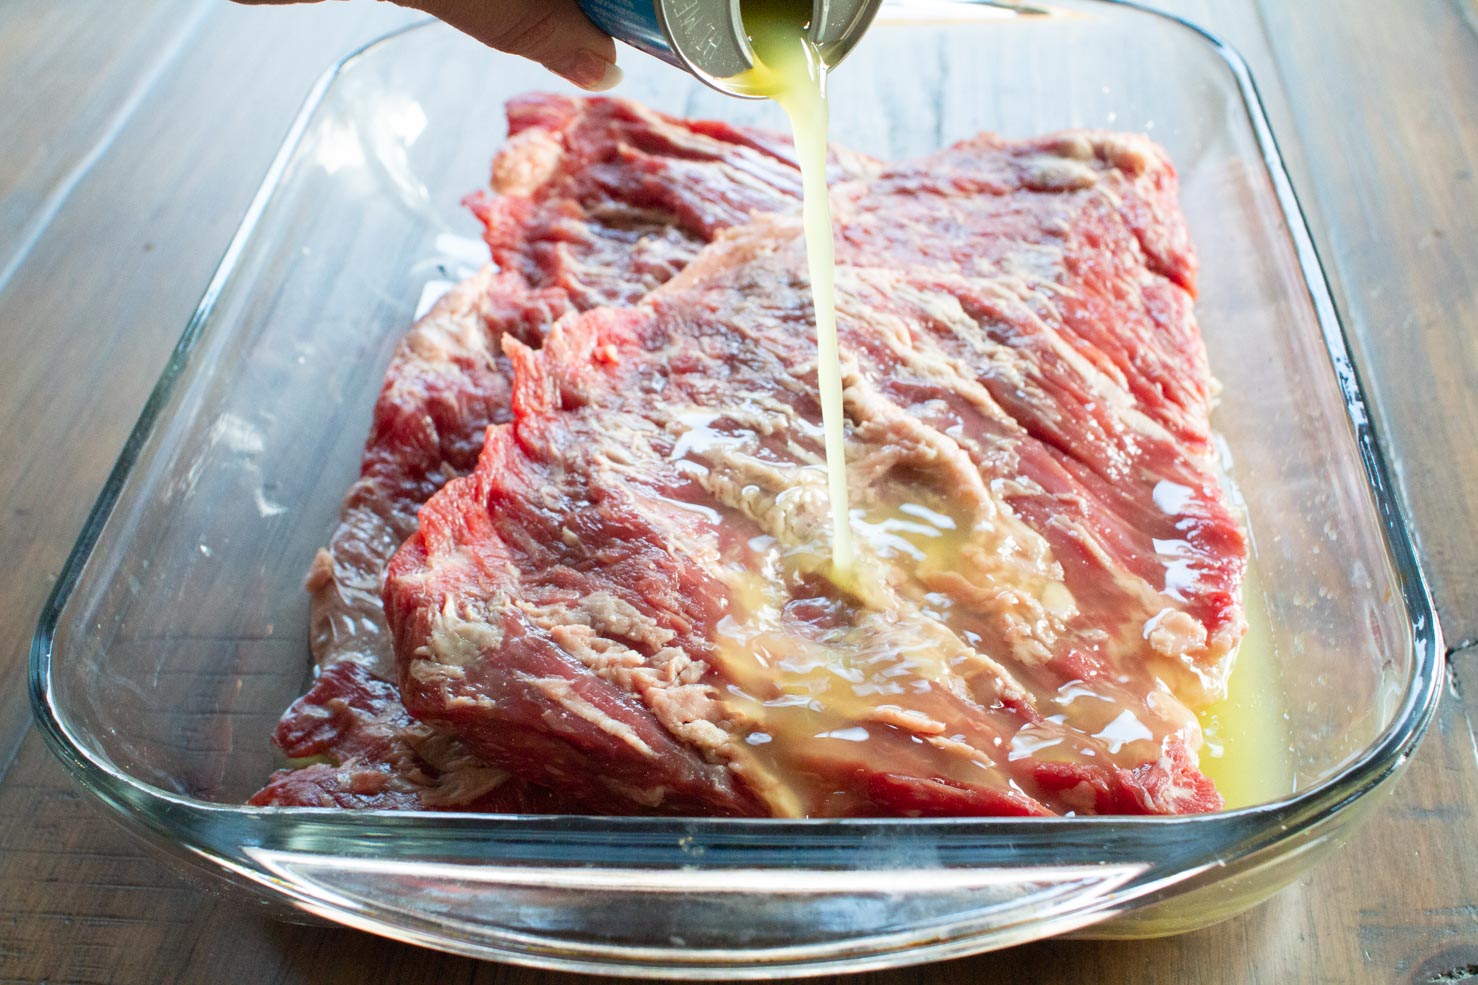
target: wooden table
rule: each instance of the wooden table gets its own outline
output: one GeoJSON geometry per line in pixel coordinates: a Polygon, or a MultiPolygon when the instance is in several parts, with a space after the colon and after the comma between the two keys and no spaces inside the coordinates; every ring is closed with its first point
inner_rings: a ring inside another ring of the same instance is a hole
{"type": "MultiPolygon", "coordinates": [[[[342,981],[346,982],[569,981],[562,976],[438,955],[351,931],[279,925],[175,877],[76,793],[31,726],[24,685],[26,648],[42,601],[137,413],[308,85],[339,52],[407,20],[407,13],[382,3],[248,10],[217,0],[6,0],[0,8],[0,292],[0,578],[0,980],[90,982],[342,981]]],[[[1346,848],[1268,903],[1219,927],[1169,940],[1128,944],[1049,942],[977,958],[869,976],[885,982],[1478,982],[1478,615],[1478,8],[1473,0],[1165,0],[1164,6],[1221,32],[1251,60],[1289,159],[1374,400],[1377,422],[1417,534],[1450,646],[1448,689],[1436,723],[1395,796],[1346,848]]]]}

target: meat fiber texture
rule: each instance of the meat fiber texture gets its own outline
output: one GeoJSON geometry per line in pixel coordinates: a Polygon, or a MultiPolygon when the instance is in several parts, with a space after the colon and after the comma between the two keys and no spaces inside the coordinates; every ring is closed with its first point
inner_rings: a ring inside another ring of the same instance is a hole
{"type": "MultiPolygon", "coordinates": [[[[537,810],[550,805],[548,795],[510,780],[507,771],[479,762],[455,741],[416,724],[401,707],[381,596],[385,568],[394,552],[415,529],[417,510],[447,480],[474,468],[488,425],[511,419],[509,365],[500,343],[506,333],[536,347],[558,317],[597,306],[632,303],[673,276],[718,232],[755,214],[799,208],[800,176],[788,137],[711,121],[673,119],[627,101],[530,95],[508,104],[509,138],[493,162],[492,194],[473,194],[467,202],[483,223],[492,262],[449,292],[398,345],[376,405],[358,480],[346,494],[337,531],[315,558],[306,583],[311,596],[310,643],[317,668],[314,686],[284,714],[273,740],[290,757],[318,762],[278,773],[251,803],[293,806],[537,810]]],[[[833,181],[869,175],[880,166],[864,156],[838,150],[829,161],[833,181]]]]}
{"type": "MultiPolygon", "coordinates": [[[[373,550],[351,551],[354,495],[314,584],[337,595],[340,568],[358,572],[367,597],[396,537],[409,534],[384,576],[383,609],[394,637],[394,672],[376,644],[350,654],[343,635],[318,649],[338,655],[278,729],[284,749],[330,762],[277,776],[257,802],[589,812],[782,816],[1178,813],[1216,809],[1222,801],[1196,764],[1201,734],[1191,707],[1218,697],[1244,626],[1239,598],[1247,545],[1217,481],[1208,418],[1213,389],[1192,312],[1195,264],[1176,202],[1175,173],[1156,146],[1137,136],[1078,132],[1013,143],[984,135],[910,164],[882,170],[860,159],[841,159],[833,183],[848,472],[861,563],[848,578],[832,577],[811,305],[793,189],[704,226],[672,207],[628,241],[588,235],[604,287],[585,294],[548,217],[582,199],[561,189],[642,186],[597,176],[603,168],[646,175],[620,152],[595,164],[572,153],[557,120],[601,115],[683,128],[622,103],[534,101],[540,125],[519,128],[495,171],[505,195],[481,201],[498,273],[464,289],[480,313],[462,317],[456,297],[422,324],[480,325],[483,376],[438,419],[426,382],[457,360],[432,349],[392,367],[360,486],[372,481],[376,447],[393,475],[420,480],[375,486],[384,533],[373,550]],[[656,283],[640,282],[646,239],[669,236],[674,218],[688,248],[656,283]],[[380,422],[389,416],[459,440],[389,440],[380,422]],[[560,296],[537,317],[519,304],[541,290],[560,296]],[[432,446],[437,473],[404,464],[432,446]],[[463,456],[489,422],[474,470],[463,456]]],[[[708,203],[732,176],[720,154],[693,184],[708,203]]],[[[725,131],[732,145],[777,156],[778,141],[725,131]]],[[[577,204],[575,223],[601,220],[577,204]]]]}

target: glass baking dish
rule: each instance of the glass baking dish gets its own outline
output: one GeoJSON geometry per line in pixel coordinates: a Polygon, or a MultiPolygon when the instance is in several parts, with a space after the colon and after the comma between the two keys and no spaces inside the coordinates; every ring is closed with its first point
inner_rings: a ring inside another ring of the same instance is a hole
{"type": "MultiPolygon", "coordinates": [[[[358,813],[240,806],[280,761],[267,736],[307,677],[305,569],[335,523],[388,357],[424,299],[484,262],[476,224],[457,202],[484,181],[509,95],[558,83],[532,65],[486,51],[441,25],[423,24],[381,40],[335,66],[310,96],[163,374],[46,606],[32,649],[31,690],[40,729],[82,786],[153,843],[261,901],[444,950],[550,967],[629,974],[751,978],[932,960],[1070,932],[1114,937],[1173,933],[1215,922],[1268,896],[1341,841],[1408,759],[1436,706],[1441,656],[1439,628],[1366,415],[1363,395],[1302,217],[1243,61],[1218,40],[1165,15],[1104,0],[1059,0],[1048,11],[964,3],[894,6],[833,79],[834,140],[888,159],[917,155],[986,128],[1017,137],[1074,125],[1146,131],[1167,148],[1183,176],[1183,203],[1204,267],[1199,316],[1223,393],[1216,419],[1232,480],[1247,509],[1261,587],[1248,606],[1266,616],[1292,758],[1293,789],[1276,801],[1215,815],[1148,819],[765,821],[358,813]]],[[[681,114],[782,126],[773,105],[729,99],[659,63],[630,54],[621,94],[681,114]]]]}

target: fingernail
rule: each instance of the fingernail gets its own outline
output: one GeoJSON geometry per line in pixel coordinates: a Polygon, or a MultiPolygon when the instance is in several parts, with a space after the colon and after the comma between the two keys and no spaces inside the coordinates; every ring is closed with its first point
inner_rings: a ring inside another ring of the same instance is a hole
{"type": "Polygon", "coordinates": [[[591,52],[580,52],[559,74],[583,89],[597,92],[609,90],[621,82],[624,74],[617,65],[591,52]]]}

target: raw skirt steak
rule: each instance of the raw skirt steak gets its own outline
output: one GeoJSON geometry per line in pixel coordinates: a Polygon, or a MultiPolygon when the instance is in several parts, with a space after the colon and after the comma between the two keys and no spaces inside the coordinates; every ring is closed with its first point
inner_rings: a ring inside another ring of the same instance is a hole
{"type": "MultiPolygon", "coordinates": [[[[812,317],[793,188],[705,227],[671,205],[635,242],[680,229],[687,247],[661,277],[644,280],[643,248],[588,237],[598,275],[570,275],[547,216],[586,192],[519,193],[482,201],[497,271],[466,287],[413,333],[389,375],[361,483],[384,518],[374,549],[358,550],[352,510],[313,578],[319,594],[357,577],[362,616],[387,619],[394,639],[394,672],[376,634],[316,635],[323,672],[277,733],[289,754],[326,756],[326,763],[278,775],[256,802],[516,810],[800,816],[1193,812],[1220,807],[1220,797],[1196,764],[1201,732],[1189,707],[1218,697],[1244,627],[1239,597],[1246,542],[1217,482],[1208,422],[1212,386],[1192,312],[1195,266],[1177,206],[1174,171],[1153,143],[1121,134],[1069,133],[1015,144],[984,136],[888,171],[841,158],[833,187],[852,517],[862,560],[850,578],[832,577],[812,317]],[[437,320],[482,326],[481,376],[457,369],[458,355],[415,343],[437,320]],[[439,405],[425,397],[445,372],[467,390],[439,405]],[[372,598],[385,557],[408,534],[385,575],[382,611],[372,598]],[[533,313],[522,299],[556,290],[562,302],[533,313]]],[[[634,188],[596,175],[607,167],[541,143],[531,188],[634,188]]],[[[564,103],[565,116],[628,118],[699,133],[618,102],[564,103]]],[[[735,175],[717,151],[705,158],[703,202],[735,175]]],[[[721,141],[778,162],[780,144],[726,130],[721,141]]],[[[353,608],[316,605],[328,622],[353,608]]],[[[620,156],[621,174],[646,173],[620,156]]]]}
{"type": "MultiPolygon", "coordinates": [[[[673,119],[627,101],[529,95],[508,104],[509,138],[493,162],[492,195],[476,194],[467,201],[484,225],[492,263],[450,291],[399,345],[386,375],[358,479],[345,498],[338,528],[309,570],[311,648],[319,671],[312,689],[286,712],[273,738],[290,757],[321,761],[276,775],[251,803],[267,805],[537,810],[548,796],[508,782],[507,771],[479,762],[454,741],[414,723],[400,704],[381,596],[385,567],[396,549],[415,530],[417,509],[448,479],[473,469],[489,424],[510,419],[508,363],[499,346],[505,333],[536,347],[555,319],[593,306],[632,303],[673,276],[718,232],[755,214],[799,208],[800,178],[788,137],[711,121],[673,119]]],[[[861,155],[837,151],[830,160],[833,181],[874,174],[880,165],[861,155]]]]}

